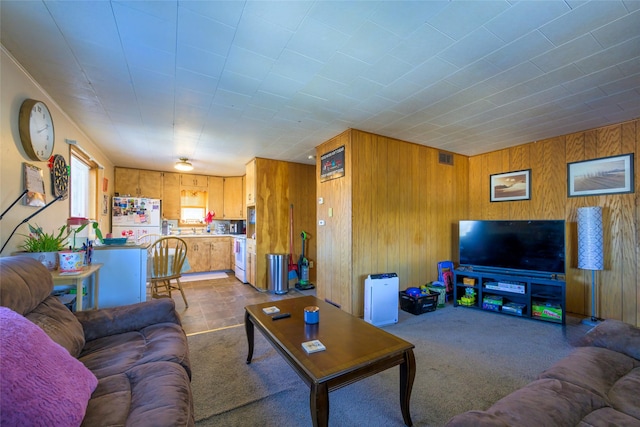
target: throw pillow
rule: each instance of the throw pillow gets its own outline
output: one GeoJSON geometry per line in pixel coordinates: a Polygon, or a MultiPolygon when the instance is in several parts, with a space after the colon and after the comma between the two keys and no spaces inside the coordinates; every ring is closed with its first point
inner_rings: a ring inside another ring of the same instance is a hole
{"type": "Polygon", "coordinates": [[[39,425],[62,426],[80,426],[84,417],[88,402],[98,383],[97,378],[79,361],[71,356],[67,350],[55,342],[40,328],[21,315],[5,307],[0,307],[0,379],[0,419],[3,425],[39,425]]]}

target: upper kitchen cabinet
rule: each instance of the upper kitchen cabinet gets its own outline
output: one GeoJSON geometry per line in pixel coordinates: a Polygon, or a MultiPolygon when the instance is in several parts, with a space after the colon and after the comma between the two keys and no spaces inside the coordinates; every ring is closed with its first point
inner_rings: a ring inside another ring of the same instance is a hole
{"type": "Polygon", "coordinates": [[[246,164],[245,188],[246,198],[246,205],[251,206],[255,205],[256,199],[256,159],[252,159],[249,163],[246,164]]]}
{"type": "Polygon", "coordinates": [[[166,219],[180,219],[180,173],[163,172],[163,187],[161,209],[162,207],[162,217],[166,219]]]}
{"type": "Polygon", "coordinates": [[[154,171],[115,167],[115,192],[121,195],[129,195],[133,197],[139,197],[154,198],[158,199],[162,198],[162,172],[154,171]]]}
{"type": "Polygon", "coordinates": [[[224,180],[224,219],[242,219],[245,217],[243,205],[244,193],[243,189],[244,187],[244,177],[226,177],[224,180]]]}
{"type": "Polygon", "coordinates": [[[180,174],[180,181],[181,187],[200,190],[207,191],[208,187],[208,177],[203,175],[185,174],[180,174]]]}
{"type": "Polygon", "coordinates": [[[215,219],[222,219],[224,214],[224,179],[221,177],[208,176],[208,199],[207,210],[215,213],[215,219]]]}

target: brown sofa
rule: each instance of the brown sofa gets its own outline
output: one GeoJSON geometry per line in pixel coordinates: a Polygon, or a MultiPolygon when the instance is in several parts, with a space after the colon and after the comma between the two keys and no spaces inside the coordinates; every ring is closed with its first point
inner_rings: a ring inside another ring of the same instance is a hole
{"type": "Polygon", "coordinates": [[[73,313],[51,295],[53,284],[50,273],[41,263],[26,257],[0,257],[0,328],[2,360],[1,417],[4,421],[46,417],[48,425],[77,425],[73,412],[80,412],[79,421],[85,426],[194,426],[193,400],[191,393],[191,374],[187,341],[172,299],[160,299],[127,306],[73,313]]]}
{"type": "Polygon", "coordinates": [[[605,320],[586,334],[580,347],[541,374],[537,380],[501,399],[485,411],[470,411],[456,416],[449,421],[447,426],[516,426],[520,427],[535,426],[613,426],[640,427],[640,329],[616,320],[605,320]]]}

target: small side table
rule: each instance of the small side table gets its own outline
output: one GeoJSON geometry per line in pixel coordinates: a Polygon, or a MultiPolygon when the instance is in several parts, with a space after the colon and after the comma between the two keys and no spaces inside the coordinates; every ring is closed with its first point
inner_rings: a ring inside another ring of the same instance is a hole
{"type": "Polygon", "coordinates": [[[76,311],[81,311],[84,309],[83,304],[83,283],[85,279],[93,276],[93,288],[92,295],[94,304],[92,305],[96,310],[98,307],[99,280],[99,271],[103,264],[99,263],[94,263],[84,267],[82,271],[76,272],[61,272],[57,270],[51,272],[53,280],[54,286],[65,285],[72,284],[76,289],[76,311]]]}

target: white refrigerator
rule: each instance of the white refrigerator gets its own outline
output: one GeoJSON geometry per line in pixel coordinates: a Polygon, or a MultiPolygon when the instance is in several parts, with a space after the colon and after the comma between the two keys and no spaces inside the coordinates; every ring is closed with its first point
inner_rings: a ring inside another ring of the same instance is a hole
{"type": "Polygon", "coordinates": [[[122,197],[113,197],[112,210],[113,214],[112,219],[112,237],[117,238],[126,237],[128,243],[136,243],[140,237],[149,234],[161,234],[161,201],[157,199],[122,197]]]}

